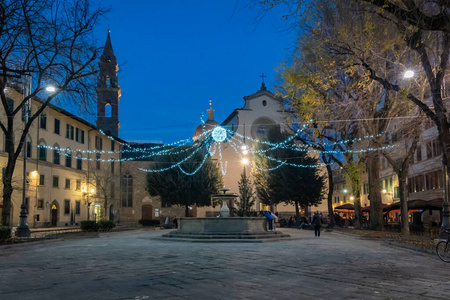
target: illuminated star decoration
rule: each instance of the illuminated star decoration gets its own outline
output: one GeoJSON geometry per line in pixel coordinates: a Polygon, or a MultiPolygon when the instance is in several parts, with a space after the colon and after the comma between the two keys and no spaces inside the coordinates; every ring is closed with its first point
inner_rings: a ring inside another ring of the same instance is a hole
{"type": "Polygon", "coordinates": [[[212,134],[212,138],[213,138],[215,142],[222,142],[226,139],[227,135],[227,133],[225,129],[219,126],[217,126],[213,129],[212,134]]]}

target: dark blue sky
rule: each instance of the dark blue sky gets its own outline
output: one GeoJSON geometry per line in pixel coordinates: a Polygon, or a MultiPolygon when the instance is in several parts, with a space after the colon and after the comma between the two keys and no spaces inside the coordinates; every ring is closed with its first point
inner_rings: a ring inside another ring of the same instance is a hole
{"type": "Polygon", "coordinates": [[[281,14],[274,13],[264,18],[262,22],[256,22],[260,11],[250,7],[248,0],[188,0],[109,0],[102,3],[110,6],[112,11],[95,32],[100,44],[104,44],[108,27],[111,31],[111,38],[114,50],[119,63],[119,81],[122,92],[120,103],[120,137],[128,141],[161,141],[168,143],[191,137],[196,128],[200,123],[200,113],[206,116],[209,100],[213,101],[216,121],[221,122],[237,107],[242,107],[244,103],[242,97],[256,92],[261,84],[261,72],[267,74],[266,85],[271,91],[276,83],[276,73],[274,69],[283,61],[295,45],[296,33],[284,30],[279,20],[281,14]]]}

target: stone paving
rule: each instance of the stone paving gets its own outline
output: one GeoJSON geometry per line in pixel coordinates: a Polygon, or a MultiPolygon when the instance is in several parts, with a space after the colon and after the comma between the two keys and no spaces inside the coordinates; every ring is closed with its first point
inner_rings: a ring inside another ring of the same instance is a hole
{"type": "Polygon", "coordinates": [[[387,245],[379,241],[365,240],[355,236],[334,232],[323,232],[321,238],[315,238],[313,232],[293,229],[282,229],[299,240],[268,243],[198,243],[163,241],[150,239],[168,231],[152,231],[144,230],[101,234],[99,238],[85,238],[47,241],[0,247],[0,299],[194,299],[422,299],[450,299],[450,265],[440,261],[437,256],[387,245]]]}

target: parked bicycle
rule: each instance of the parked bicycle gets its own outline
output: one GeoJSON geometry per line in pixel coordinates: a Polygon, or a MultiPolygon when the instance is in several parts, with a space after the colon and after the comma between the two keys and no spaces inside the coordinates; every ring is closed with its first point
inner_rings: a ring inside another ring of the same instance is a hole
{"type": "Polygon", "coordinates": [[[437,243],[436,248],[436,252],[439,258],[443,261],[447,263],[450,263],[450,229],[442,229],[447,235],[447,240],[442,240],[437,243]]]}

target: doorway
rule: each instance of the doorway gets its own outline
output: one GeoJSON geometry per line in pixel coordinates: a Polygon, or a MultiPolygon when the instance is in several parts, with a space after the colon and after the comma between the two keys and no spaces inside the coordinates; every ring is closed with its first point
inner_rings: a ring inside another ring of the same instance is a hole
{"type": "Polygon", "coordinates": [[[54,204],[53,203],[51,210],[51,225],[52,227],[56,227],[57,226],[57,222],[58,210],[56,205],[54,204]]]}
{"type": "Polygon", "coordinates": [[[109,211],[109,219],[110,221],[114,221],[114,214],[113,205],[111,205],[109,211]]]}
{"type": "Polygon", "coordinates": [[[142,220],[152,220],[152,205],[143,205],[142,208],[142,220]]]}

